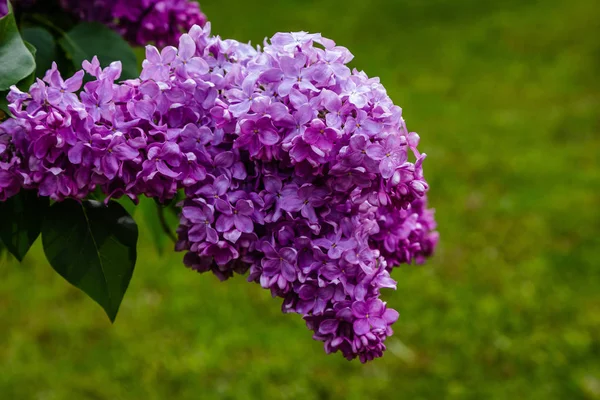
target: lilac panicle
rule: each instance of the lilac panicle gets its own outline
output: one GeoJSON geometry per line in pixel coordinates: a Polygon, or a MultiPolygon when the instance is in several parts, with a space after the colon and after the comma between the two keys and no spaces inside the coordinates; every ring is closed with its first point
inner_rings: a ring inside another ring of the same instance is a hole
{"type": "MultiPolygon", "coordinates": [[[[201,125],[208,137],[191,146],[202,154],[227,154],[226,162],[206,167],[206,181],[187,187],[177,249],[186,251],[185,264],[199,272],[212,271],[222,280],[249,269],[249,278],[283,299],[282,311],[302,314],[317,340],[323,341],[327,352],[341,351],[347,359],[358,358],[364,362],[383,355],[385,338],[393,332],[390,327],[398,318],[398,313],[380,300],[380,288],[396,288],[390,274],[391,268],[402,263],[421,262],[432,253],[437,242],[433,212],[426,208],[427,185],[421,168],[425,155],[418,151],[418,135],[407,130],[399,108],[389,98],[379,80],[345,66],[353,58],[348,50],[317,34],[299,33],[278,33],[258,52],[229,68],[229,73],[206,79],[216,85],[227,82],[210,96],[211,125],[201,125]]],[[[157,61],[146,63],[147,73],[166,81],[190,79],[173,70],[162,69],[157,52],[153,52],[157,61]]],[[[204,57],[213,74],[220,72],[220,45],[207,54],[201,50],[210,38],[195,38],[198,49],[196,55],[204,57]]]]}
{"type": "Polygon", "coordinates": [[[407,130],[401,109],[392,102],[379,80],[345,66],[352,58],[350,51],[315,33],[278,33],[260,49],[210,35],[210,24],[195,27],[179,38],[179,47],[147,48],[140,79],[116,83],[121,69],[117,62],[102,70],[96,60],[84,63],[84,71],[95,77],[81,90],[83,71],[64,81],[55,67],[26,94],[13,87],[9,96],[14,119],[0,125],[0,200],[13,195],[23,186],[55,199],[84,198],[97,187],[110,197],[146,195],[163,201],[174,197],[178,189],[184,192],[176,250],[185,251],[184,264],[199,272],[212,271],[221,281],[241,272],[283,301],[282,312],[302,314],[315,339],[322,341],[327,352],[340,352],[348,359],[359,358],[363,363],[382,355],[398,313],[380,299],[381,289],[397,287],[390,274],[393,267],[406,263],[421,263],[433,253],[438,240],[433,211],[427,208],[428,185],[423,174],[424,153],[419,152],[419,135],[407,130]]]}

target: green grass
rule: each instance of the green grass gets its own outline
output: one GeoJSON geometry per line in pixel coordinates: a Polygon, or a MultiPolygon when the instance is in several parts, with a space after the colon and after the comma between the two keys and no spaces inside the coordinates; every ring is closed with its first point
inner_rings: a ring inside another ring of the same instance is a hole
{"type": "Polygon", "coordinates": [[[394,101],[403,107],[409,128],[420,133],[428,157],[425,168],[431,186],[430,199],[437,212],[441,241],[438,253],[426,266],[398,268],[392,276],[399,282],[398,291],[386,293],[387,302],[402,313],[385,357],[367,365],[344,360],[340,355],[326,356],[298,316],[280,314],[280,301],[271,299],[267,292],[241,278],[221,284],[213,276],[196,274],[182,267],[180,254],[157,255],[149,233],[142,228],[138,266],[114,327],[110,325],[100,308],[52,271],[44,259],[39,243],[22,264],[0,260],[0,399],[468,399],[600,399],[600,85],[597,80],[600,69],[600,8],[594,0],[498,1],[388,1],[206,1],[201,5],[213,22],[213,33],[256,43],[278,31],[302,30],[319,31],[351,49],[356,57],[352,65],[382,79],[394,101]]]}

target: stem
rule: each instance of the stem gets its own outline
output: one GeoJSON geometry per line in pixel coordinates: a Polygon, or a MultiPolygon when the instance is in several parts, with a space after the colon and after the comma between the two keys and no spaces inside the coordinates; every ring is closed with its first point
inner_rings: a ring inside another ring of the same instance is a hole
{"type": "Polygon", "coordinates": [[[177,239],[175,235],[170,228],[166,220],[164,213],[164,207],[157,203],[156,205],[157,209],[158,216],[161,226],[163,230],[172,241],[173,243],[177,243],[177,239]]]}

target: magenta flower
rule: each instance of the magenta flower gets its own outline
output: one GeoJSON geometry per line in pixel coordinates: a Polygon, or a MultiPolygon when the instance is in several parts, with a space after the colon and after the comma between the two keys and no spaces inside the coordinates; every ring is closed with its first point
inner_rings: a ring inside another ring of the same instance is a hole
{"type": "Polygon", "coordinates": [[[272,41],[272,45],[276,47],[288,52],[292,52],[307,45],[312,44],[312,41],[320,38],[320,34],[310,34],[306,32],[294,32],[290,33],[279,33],[275,34],[271,40],[272,41]]]}
{"type": "Polygon", "coordinates": [[[61,76],[60,72],[58,70],[57,65],[54,61],[52,64],[52,68],[46,72],[44,79],[49,85],[47,90],[48,102],[53,105],[66,104],[64,105],[76,106],[77,102],[77,96],[75,93],[82,87],[84,73],[83,71],[79,71],[65,81],[61,76]]]}
{"type": "Polygon", "coordinates": [[[387,179],[391,177],[396,169],[407,160],[407,156],[405,148],[406,141],[395,135],[390,135],[384,140],[383,144],[373,144],[368,147],[366,151],[368,156],[375,160],[380,161],[379,168],[383,178],[387,179]]]}
{"type": "Polygon", "coordinates": [[[103,118],[107,120],[110,120],[116,109],[113,100],[113,93],[112,82],[108,81],[104,81],[99,85],[90,91],[85,91],[80,94],[81,98],[81,102],[86,109],[87,113],[91,116],[94,122],[98,122],[103,118]]]}
{"type": "Polygon", "coordinates": [[[255,84],[257,79],[257,75],[249,75],[243,81],[240,89],[231,89],[228,93],[233,102],[229,108],[229,110],[235,118],[248,112],[253,104],[255,99],[259,96],[255,91],[255,84]]]}
{"type": "Polygon", "coordinates": [[[341,230],[337,230],[337,231],[330,234],[326,237],[320,238],[313,240],[314,244],[327,250],[327,254],[330,258],[335,259],[339,259],[342,255],[344,251],[351,250],[355,248],[357,244],[355,239],[351,238],[343,239],[341,230]]]}
{"type": "Polygon", "coordinates": [[[335,129],[327,127],[320,119],[316,119],[311,122],[309,129],[308,127],[303,135],[304,141],[311,146],[316,153],[328,153],[333,147],[338,135],[335,129]]]}
{"type": "Polygon", "coordinates": [[[257,155],[263,145],[267,145],[267,146],[276,144],[280,138],[277,131],[273,125],[272,120],[268,117],[260,117],[257,121],[251,120],[246,120],[242,122],[240,127],[241,133],[235,143],[235,147],[247,149],[251,155],[257,155]]]}
{"type": "Polygon", "coordinates": [[[311,184],[306,184],[299,188],[294,185],[288,185],[282,190],[283,202],[282,209],[291,212],[300,212],[302,216],[306,218],[311,222],[317,222],[317,216],[315,211],[315,207],[319,207],[323,205],[325,201],[325,190],[315,187],[311,184]]]}
{"type": "MultiPolygon", "coordinates": [[[[212,257],[217,265],[221,267],[226,265],[238,257],[239,257],[239,253],[234,246],[227,242],[223,241],[219,241],[218,243],[208,245],[203,252],[203,255],[207,256],[212,257]]],[[[218,270],[214,271],[217,275],[223,278],[226,276],[221,269],[216,269],[218,270]]]]}
{"type": "Polygon", "coordinates": [[[264,197],[264,201],[267,206],[273,203],[273,209],[272,214],[269,215],[264,219],[268,222],[276,222],[281,218],[282,214],[281,209],[284,199],[282,192],[282,180],[275,176],[267,176],[263,178],[266,193],[264,197]]]}
{"type": "Polygon", "coordinates": [[[289,282],[296,281],[297,275],[295,266],[297,257],[297,253],[295,249],[288,247],[284,247],[277,251],[270,243],[266,242],[261,246],[265,257],[262,261],[262,266],[264,274],[268,277],[279,275],[289,282]]]}
{"type": "Polygon", "coordinates": [[[178,55],[172,64],[175,69],[177,75],[186,79],[189,77],[204,75],[209,71],[209,67],[206,61],[200,57],[196,57],[196,44],[189,34],[185,34],[180,37],[178,55]]]}
{"type": "Polygon", "coordinates": [[[371,119],[366,111],[362,110],[358,110],[356,118],[349,117],[346,121],[345,128],[348,132],[354,132],[354,134],[362,134],[366,135],[370,137],[375,135],[381,131],[381,126],[371,119]]]}
{"type": "Polygon", "coordinates": [[[226,194],[230,186],[230,180],[225,176],[222,175],[216,178],[212,184],[208,184],[203,186],[198,190],[196,194],[201,195],[206,199],[209,204],[214,204],[217,200],[222,199],[226,199],[226,194]]]}
{"type": "Polygon", "coordinates": [[[333,128],[340,129],[345,120],[344,116],[345,117],[352,109],[346,105],[343,104],[342,100],[338,94],[330,90],[324,89],[321,93],[321,101],[323,106],[328,113],[326,115],[326,122],[328,126],[333,128]]]}
{"type": "Polygon", "coordinates": [[[205,240],[210,243],[216,244],[218,241],[218,235],[216,230],[211,226],[214,222],[214,215],[212,207],[210,205],[203,203],[198,203],[191,206],[187,206],[182,209],[182,215],[195,225],[188,233],[189,240],[193,242],[201,242],[205,240]]]}
{"type": "Polygon", "coordinates": [[[167,81],[171,70],[171,65],[175,60],[177,56],[177,48],[170,46],[164,47],[160,53],[154,46],[146,46],[146,57],[142,64],[142,72],[140,78],[143,80],[147,80],[152,79],[158,81],[167,81]]]}
{"type": "Polygon", "coordinates": [[[220,232],[226,232],[232,229],[232,227],[243,233],[251,233],[253,230],[253,223],[251,217],[254,212],[254,207],[252,202],[248,200],[237,200],[234,207],[233,207],[227,202],[219,198],[216,202],[216,208],[221,214],[217,220],[216,225],[216,229],[220,232]]]}
{"type": "MultiPolygon", "coordinates": [[[[96,168],[105,176],[110,179],[114,179],[118,172],[119,168],[124,161],[130,161],[135,159],[139,155],[139,151],[126,143],[124,137],[115,137],[102,151],[102,156],[96,159],[96,168]]],[[[69,157],[80,158],[83,156],[75,151],[69,153],[69,157]]],[[[77,149],[82,149],[82,147],[78,147],[77,149]]],[[[72,150],[76,150],[75,146],[72,150]]]]}
{"type": "Polygon", "coordinates": [[[368,98],[366,94],[370,91],[367,86],[357,85],[355,81],[351,79],[347,79],[349,80],[344,81],[344,90],[348,97],[348,102],[360,109],[361,108],[365,107],[368,102],[368,98]]]}
{"type": "Polygon", "coordinates": [[[299,54],[296,58],[286,57],[282,57],[280,60],[280,65],[283,76],[277,90],[280,96],[285,96],[289,94],[293,87],[297,86],[301,90],[308,90],[316,92],[319,90],[311,83],[310,75],[311,71],[305,67],[307,59],[303,54],[299,54]]]}
{"type": "Polygon", "coordinates": [[[321,314],[325,311],[327,304],[333,297],[335,290],[335,285],[329,285],[324,287],[320,287],[314,282],[304,284],[299,288],[298,293],[299,300],[296,309],[297,312],[305,314],[311,313],[315,315],[321,314]]]}
{"type": "Polygon", "coordinates": [[[353,315],[356,319],[353,323],[354,332],[358,335],[364,335],[374,329],[382,330],[386,328],[387,324],[384,318],[383,319],[385,308],[383,302],[378,299],[371,299],[366,302],[362,301],[357,301],[352,304],[352,311],[353,315]]]}

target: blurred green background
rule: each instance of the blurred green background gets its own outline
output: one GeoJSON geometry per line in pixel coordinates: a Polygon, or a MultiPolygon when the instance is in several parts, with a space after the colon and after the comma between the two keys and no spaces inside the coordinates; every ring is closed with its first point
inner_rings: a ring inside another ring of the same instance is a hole
{"type": "Polygon", "coordinates": [[[352,65],[382,79],[393,100],[403,108],[409,128],[421,133],[423,150],[429,154],[425,167],[442,239],[437,255],[424,267],[406,266],[393,272],[399,290],[385,293],[388,303],[402,313],[384,357],[366,365],[344,360],[339,354],[326,356],[297,315],[281,315],[279,300],[240,277],[222,284],[212,275],[198,275],[182,266],[181,255],[167,251],[159,255],[142,223],[139,263],[115,324],[111,326],[101,308],[55,273],[45,261],[39,243],[21,265],[10,259],[0,260],[0,399],[314,399],[600,399],[600,91],[600,5],[595,0],[495,1],[466,0],[226,1],[206,0],[201,4],[218,35],[256,43],[278,31],[306,30],[320,32],[352,50],[356,57],[352,65]]]}

